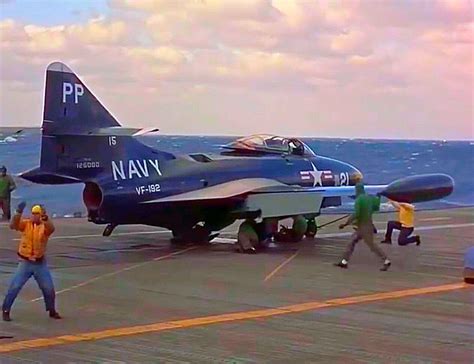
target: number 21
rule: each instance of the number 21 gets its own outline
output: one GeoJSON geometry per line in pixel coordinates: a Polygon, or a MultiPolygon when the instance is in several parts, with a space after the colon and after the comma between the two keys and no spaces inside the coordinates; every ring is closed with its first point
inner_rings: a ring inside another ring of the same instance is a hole
{"type": "Polygon", "coordinates": [[[345,185],[349,185],[349,176],[348,172],[341,172],[340,175],[340,184],[341,186],[345,185]]]}

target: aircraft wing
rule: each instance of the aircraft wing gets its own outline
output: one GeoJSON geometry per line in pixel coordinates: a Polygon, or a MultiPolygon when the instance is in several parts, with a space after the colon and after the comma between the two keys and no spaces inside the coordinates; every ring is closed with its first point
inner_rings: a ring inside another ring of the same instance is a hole
{"type": "MultiPolygon", "coordinates": [[[[355,196],[355,186],[331,187],[305,188],[298,186],[290,186],[272,179],[258,178],[250,178],[237,180],[216,185],[185,193],[142,202],[146,204],[167,203],[184,203],[207,204],[217,201],[224,201],[234,206],[233,213],[244,216],[248,213],[257,213],[262,217],[275,217],[290,216],[300,214],[314,214],[320,212],[324,197],[349,196],[355,196]]],[[[368,193],[376,193],[381,191],[387,186],[366,186],[368,193]]]]}
{"type": "Polygon", "coordinates": [[[275,180],[262,178],[250,178],[244,179],[236,180],[180,194],[143,202],[147,204],[152,203],[177,202],[209,200],[221,200],[240,196],[255,192],[264,192],[265,189],[276,191],[281,190],[288,186],[275,180]]]}
{"type": "MultiPolygon", "coordinates": [[[[287,185],[272,179],[258,178],[251,178],[232,181],[185,193],[145,202],[143,203],[192,202],[203,204],[213,201],[225,201],[232,205],[235,213],[243,215],[250,212],[257,212],[262,217],[290,216],[300,214],[309,214],[318,213],[323,205],[324,198],[339,197],[345,196],[350,197],[355,196],[355,186],[334,186],[307,188],[287,185]]],[[[442,174],[427,174],[406,177],[395,181],[388,185],[364,185],[366,193],[373,195],[379,193],[384,196],[395,201],[412,203],[436,200],[447,196],[452,193],[454,186],[454,180],[450,176],[442,174]]]]}
{"type": "MultiPolygon", "coordinates": [[[[349,186],[304,188],[299,186],[290,186],[272,179],[258,178],[251,178],[237,180],[189,192],[148,201],[143,203],[180,202],[206,200],[214,200],[231,198],[249,194],[263,194],[286,193],[310,193],[317,194],[323,197],[330,197],[355,196],[355,186],[349,186]]],[[[366,185],[365,189],[368,194],[375,194],[385,189],[388,185],[366,185]]]]}

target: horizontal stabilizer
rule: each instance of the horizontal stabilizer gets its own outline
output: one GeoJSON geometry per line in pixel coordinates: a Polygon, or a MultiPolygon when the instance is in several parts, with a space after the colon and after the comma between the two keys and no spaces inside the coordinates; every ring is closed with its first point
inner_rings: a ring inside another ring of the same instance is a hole
{"type": "Polygon", "coordinates": [[[20,174],[19,177],[35,183],[42,184],[52,184],[50,185],[59,184],[66,184],[79,183],[83,181],[69,176],[64,176],[62,175],[43,171],[39,168],[35,168],[30,170],[29,170],[20,174]]]}
{"type": "MultiPolygon", "coordinates": [[[[139,128],[130,128],[118,126],[112,127],[97,128],[88,130],[76,130],[72,131],[66,130],[62,131],[60,130],[53,132],[48,135],[52,136],[135,136],[144,135],[149,133],[158,131],[160,129],[154,128],[149,128],[145,129],[139,128]]],[[[45,120],[46,124],[49,121],[45,120]]]]}

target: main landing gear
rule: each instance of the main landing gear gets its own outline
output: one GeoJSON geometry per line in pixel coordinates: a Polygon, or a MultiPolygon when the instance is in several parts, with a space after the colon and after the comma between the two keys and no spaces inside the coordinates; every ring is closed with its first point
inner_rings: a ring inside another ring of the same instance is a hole
{"type": "Polygon", "coordinates": [[[192,244],[207,244],[219,235],[218,233],[214,233],[204,226],[200,225],[196,225],[196,226],[190,229],[182,229],[184,230],[173,229],[172,232],[173,236],[170,243],[177,245],[192,244]]]}
{"type": "Polygon", "coordinates": [[[311,239],[315,237],[317,233],[318,228],[316,222],[315,218],[310,218],[312,219],[307,219],[307,229],[305,234],[306,238],[311,238],[311,239]]]}
{"type": "MultiPolygon", "coordinates": [[[[283,243],[286,242],[296,242],[302,239],[300,238],[293,237],[293,228],[285,228],[279,231],[278,230],[278,220],[276,219],[263,221],[258,223],[252,219],[246,219],[240,226],[236,244],[238,252],[253,254],[266,248],[272,240],[272,236],[275,242],[283,243]]],[[[306,218],[307,226],[304,236],[310,240],[316,236],[318,228],[315,217],[306,218]]]]}

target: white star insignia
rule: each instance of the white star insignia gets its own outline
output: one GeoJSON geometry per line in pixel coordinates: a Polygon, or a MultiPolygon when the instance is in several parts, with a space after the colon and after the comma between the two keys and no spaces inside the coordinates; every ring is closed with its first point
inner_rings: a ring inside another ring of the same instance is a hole
{"type": "Polygon", "coordinates": [[[300,174],[302,180],[309,180],[312,176],[313,182],[313,187],[315,187],[319,184],[321,186],[323,186],[322,179],[322,174],[325,172],[317,170],[316,166],[311,162],[312,170],[306,171],[301,171],[300,174]]]}
{"type": "Polygon", "coordinates": [[[309,171],[309,173],[313,178],[313,187],[315,187],[319,184],[321,186],[322,186],[322,182],[321,177],[323,173],[322,171],[318,171],[315,165],[311,162],[311,163],[313,170],[311,171],[309,171]]]}

